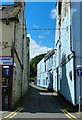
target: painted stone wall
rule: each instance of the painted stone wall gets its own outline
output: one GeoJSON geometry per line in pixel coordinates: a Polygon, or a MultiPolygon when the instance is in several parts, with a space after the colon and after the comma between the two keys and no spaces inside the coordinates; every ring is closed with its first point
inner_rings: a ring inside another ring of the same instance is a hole
{"type": "MultiPolygon", "coordinates": [[[[70,21],[70,4],[65,1],[62,2],[61,17],[61,24],[59,24],[59,33],[58,35],[56,31],[56,35],[57,34],[55,38],[56,40],[55,44],[56,48],[56,66],[55,64],[56,70],[54,80],[54,86],[55,90],[56,90],[61,93],[64,97],[74,104],[75,104],[74,87],[74,62],[73,64],[74,60],[73,62],[74,58],[72,57],[74,57],[72,52],[71,47],[72,46],[70,32],[71,32],[70,25],[71,24],[70,21]]],[[[57,20],[56,23],[58,20],[57,18],[57,20]]]]}
{"type": "Polygon", "coordinates": [[[45,87],[46,86],[45,82],[46,84],[45,79],[46,81],[45,76],[45,67],[44,58],[38,63],[37,68],[37,85],[42,86],[40,87],[45,87]]]}

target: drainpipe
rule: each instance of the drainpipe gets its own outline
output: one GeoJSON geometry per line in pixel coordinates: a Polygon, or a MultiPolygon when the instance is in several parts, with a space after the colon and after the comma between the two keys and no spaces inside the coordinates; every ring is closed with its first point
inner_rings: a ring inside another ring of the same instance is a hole
{"type": "Polygon", "coordinates": [[[22,74],[21,87],[21,99],[23,95],[23,68],[24,70],[23,66],[24,60],[23,62],[24,54],[24,5],[22,1],[23,13],[23,31],[22,44],[22,74]]]}
{"type": "Polygon", "coordinates": [[[72,29],[71,26],[72,24],[71,15],[72,17],[71,12],[71,2],[70,5],[70,24],[71,22],[70,27],[70,49],[73,54],[73,62],[74,74],[74,90],[75,102],[76,105],[76,75],[75,62],[75,51],[72,50],[72,34],[71,33],[72,29]]]}

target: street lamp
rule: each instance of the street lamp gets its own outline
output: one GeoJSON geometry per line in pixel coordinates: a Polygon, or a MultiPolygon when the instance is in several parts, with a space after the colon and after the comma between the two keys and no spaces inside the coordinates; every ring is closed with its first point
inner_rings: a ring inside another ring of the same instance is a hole
{"type": "Polygon", "coordinates": [[[82,93],[81,89],[82,79],[82,65],[77,65],[77,73],[79,81],[79,88],[80,86],[79,93],[79,110],[81,113],[82,109],[82,93]]]}

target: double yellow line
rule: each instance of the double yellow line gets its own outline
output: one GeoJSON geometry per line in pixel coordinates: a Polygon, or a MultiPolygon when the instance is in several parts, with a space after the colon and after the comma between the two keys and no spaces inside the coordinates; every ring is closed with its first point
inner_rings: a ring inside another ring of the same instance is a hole
{"type": "MultiPolygon", "coordinates": [[[[13,118],[16,114],[22,110],[24,109],[20,107],[16,109],[16,110],[5,117],[4,116],[3,120],[8,120],[13,118]]],[[[77,117],[76,117],[67,111],[67,110],[64,109],[60,110],[71,120],[78,120],[77,117]]]]}
{"type": "Polygon", "coordinates": [[[71,120],[78,120],[77,117],[76,117],[70,113],[66,110],[62,109],[64,110],[60,110],[71,120]]]}
{"type": "Polygon", "coordinates": [[[16,109],[16,110],[5,117],[4,116],[3,120],[8,120],[12,118],[19,112],[24,109],[20,107],[16,109]]]}

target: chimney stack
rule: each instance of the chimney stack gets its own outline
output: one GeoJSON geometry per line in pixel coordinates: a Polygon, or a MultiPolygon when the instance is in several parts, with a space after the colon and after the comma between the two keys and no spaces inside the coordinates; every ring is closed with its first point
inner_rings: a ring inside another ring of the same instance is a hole
{"type": "Polygon", "coordinates": [[[14,4],[17,5],[18,4],[22,4],[23,7],[24,5],[24,0],[14,0],[14,4]]]}

